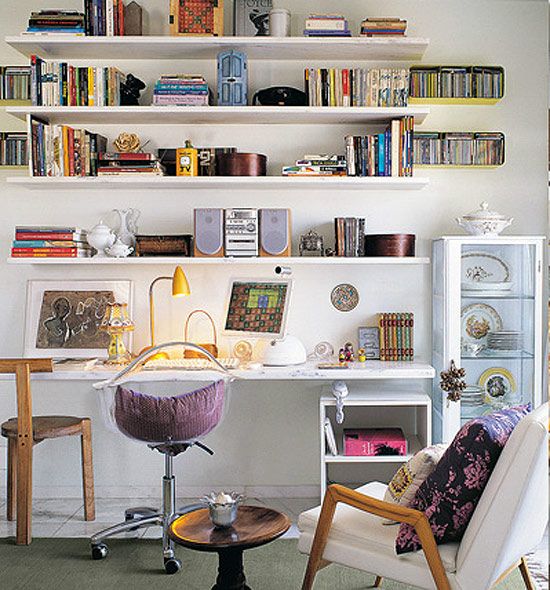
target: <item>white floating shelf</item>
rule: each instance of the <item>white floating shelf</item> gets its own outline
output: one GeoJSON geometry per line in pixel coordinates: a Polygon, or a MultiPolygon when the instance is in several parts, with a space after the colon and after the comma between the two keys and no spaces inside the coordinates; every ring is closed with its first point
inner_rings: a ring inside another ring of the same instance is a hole
{"type": "Polygon", "coordinates": [[[269,265],[273,266],[284,265],[315,265],[328,266],[351,265],[426,265],[430,263],[430,259],[426,257],[316,257],[312,256],[296,257],[264,257],[242,258],[200,258],[169,256],[153,256],[149,257],[109,258],[46,258],[16,258],[8,257],[7,264],[82,265],[181,265],[187,266],[194,265],[204,266],[269,265]]]}
{"type": "Polygon", "coordinates": [[[171,60],[198,59],[215,59],[219,51],[230,49],[244,51],[250,59],[280,60],[365,61],[385,61],[389,60],[408,61],[420,60],[428,46],[429,38],[370,38],[362,37],[340,38],[317,38],[295,37],[278,38],[264,37],[180,37],[160,36],[114,37],[53,36],[21,35],[6,37],[5,42],[24,55],[29,56],[35,54],[48,59],[138,60],[165,59],[171,60]]]}
{"type": "Polygon", "coordinates": [[[185,177],[151,176],[144,177],[128,176],[72,177],[30,177],[9,177],[6,182],[37,190],[80,189],[176,189],[182,190],[205,189],[255,189],[318,189],[372,191],[391,190],[420,190],[430,183],[428,178],[416,177],[285,177],[272,176],[256,177],[185,177]]]}
{"type": "Polygon", "coordinates": [[[85,125],[90,124],[141,124],[276,124],[360,124],[372,122],[383,122],[409,115],[414,116],[416,123],[421,123],[429,113],[429,107],[309,107],[255,106],[233,107],[214,106],[176,107],[148,106],[80,107],[60,107],[29,106],[5,108],[7,113],[24,120],[30,114],[53,123],[85,125]]]}
{"type": "Polygon", "coordinates": [[[324,459],[326,463],[402,463],[406,462],[417,452],[423,448],[418,437],[416,436],[406,436],[408,445],[408,453],[405,455],[363,456],[355,456],[335,455],[326,454],[324,459]]]}

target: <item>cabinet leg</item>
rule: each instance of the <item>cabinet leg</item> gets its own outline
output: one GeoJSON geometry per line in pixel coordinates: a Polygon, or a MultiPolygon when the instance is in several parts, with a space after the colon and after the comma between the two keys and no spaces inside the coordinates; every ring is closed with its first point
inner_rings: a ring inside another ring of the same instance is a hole
{"type": "Polygon", "coordinates": [[[14,521],[16,514],[16,477],[17,455],[17,441],[13,438],[8,438],[7,457],[7,521],[14,521]]]}

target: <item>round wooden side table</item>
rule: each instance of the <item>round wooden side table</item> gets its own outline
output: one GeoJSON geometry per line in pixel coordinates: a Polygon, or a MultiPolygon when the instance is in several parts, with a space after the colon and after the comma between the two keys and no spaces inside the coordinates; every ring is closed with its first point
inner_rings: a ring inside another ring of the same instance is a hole
{"type": "Polygon", "coordinates": [[[210,519],[208,509],[200,509],[184,515],[174,520],[169,531],[171,538],[177,543],[195,550],[218,553],[219,563],[217,580],[212,590],[251,590],[247,585],[243,567],[243,551],[269,543],[282,535],[289,529],[291,522],[286,515],[268,508],[251,506],[239,506],[237,518],[232,527],[223,529],[215,528],[210,519]]]}

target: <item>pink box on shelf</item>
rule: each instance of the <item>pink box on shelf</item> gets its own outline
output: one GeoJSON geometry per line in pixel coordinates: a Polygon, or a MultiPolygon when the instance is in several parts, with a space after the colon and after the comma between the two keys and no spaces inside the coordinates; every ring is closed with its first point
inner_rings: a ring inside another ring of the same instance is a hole
{"type": "Polygon", "coordinates": [[[405,437],[401,428],[365,428],[361,429],[344,429],[344,456],[379,456],[396,455],[403,456],[407,454],[407,442],[405,437]]]}

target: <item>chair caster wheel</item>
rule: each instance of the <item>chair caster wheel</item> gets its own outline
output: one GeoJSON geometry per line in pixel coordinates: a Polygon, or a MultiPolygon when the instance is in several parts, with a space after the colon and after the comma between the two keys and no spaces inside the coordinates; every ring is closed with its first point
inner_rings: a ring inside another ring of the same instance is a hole
{"type": "Polygon", "coordinates": [[[100,544],[92,546],[92,558],[95,560],[99,560],[103,559],[107,557],[109,551],[107,545],[103,543],[100,543],[100,544]]]}
{"type": "Polygon", "coordinates": [[[169,558],[164,560],[164,565],[166,573],[170,575],[177,573],[181,570],[182,565],[180,560],[175,558],[169,558]]]}

